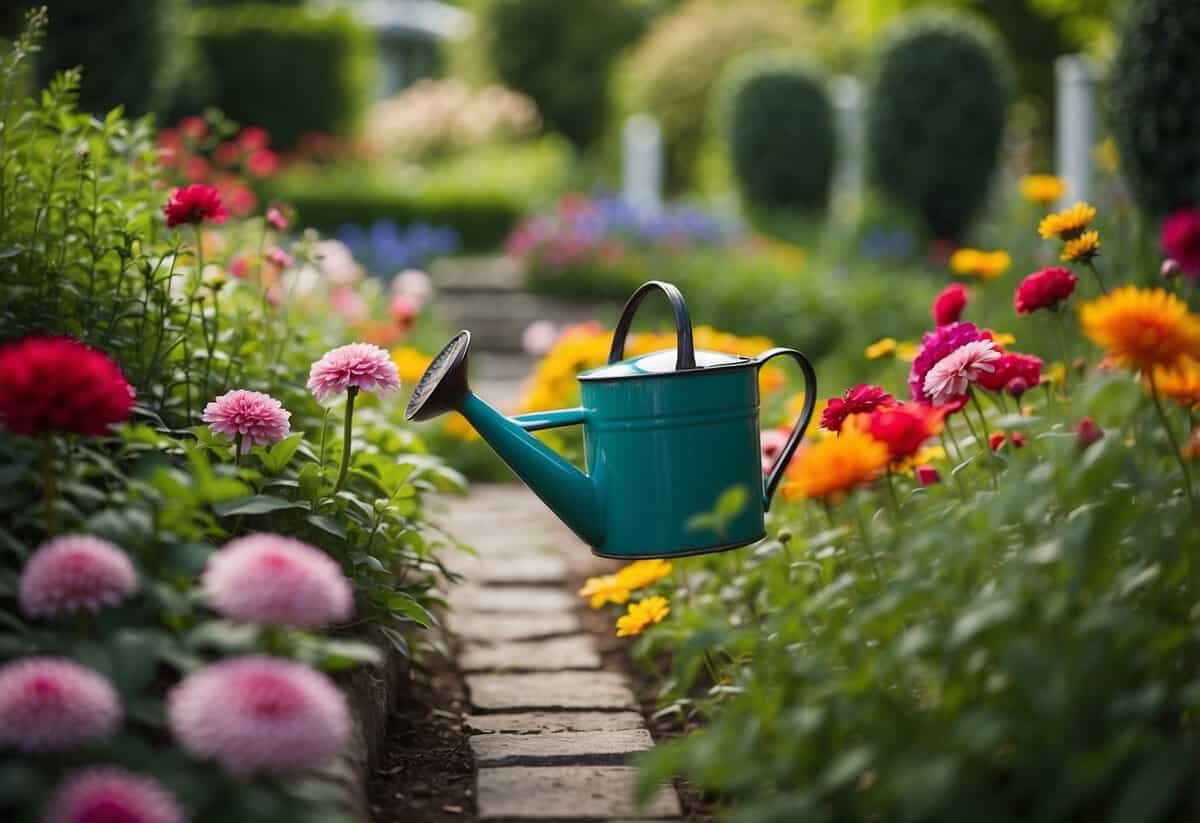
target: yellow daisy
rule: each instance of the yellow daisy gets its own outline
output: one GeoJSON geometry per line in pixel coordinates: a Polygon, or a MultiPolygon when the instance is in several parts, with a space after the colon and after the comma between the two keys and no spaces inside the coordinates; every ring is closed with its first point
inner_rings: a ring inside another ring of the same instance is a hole
{"type": "Polygon", "coordinates": [[[671,563],[661,559],[647,559],[633,562],[617,572],[615,577],[619,584],[629,591],[635,591],[655,583],[668,575],[672,568],[671,563]]]}
{"type": "Polygon", "coordinates": [[[631,596],[629,589],[619,581],[616,575],[607,575],[588,579],[578,593],[581,596],[590,598],[589,603],[592,609],[599,609],[607,603],[623,604],[629,600],[631,596]]]}
{"type": "Polygon", "coordinates": [[[1091,230],[1065,242],[1061,256],[1061,260],[1065,262],[1088,262],[1095,257],[1101,244],[1098,230],[1091,230]]]}
{"type": "Polygon", "coordinates": [[[1042,205],[1048,205],[1059,200],[1067,193],[1067,182],[1055,175],[1045,174],[1034,174],[1023,177],[1020,184],[1022,195],[1027,201],[1042,205]]]}
{"type": "Polygon", "coordinates": [[[652,596],[636,603],[630,604],[626,615],[619,618],[617,622],[617,637],[638,636],[650,625],[657,624],[667,617],[670,611],[669,604],[666,598],[659,596],[652,596]]]}
{"type": "Polygon", "coordinates": [[[1057,237],[1064,240],[1068,240],[1078,236],[1086,229],[1096,214],[1096,209],[1088,203],[1081,201],[1070,207],[1059,212],[1048,215],[1040,221],[1038,229],[1039,235],[1045,239],[1057,237]]]}
{"type": "Polygon", "coordinates": [[[895,352],[897,347],[897,341],[893,338],[889,337],[885,337],[871,344],[866,348],[864,353],[866,358],[872,360],[877,359],[895,352]]]}
{"type": "Polygon", "coordinates": [[[975,276],[985,280],[990,280],[1000,276],[1006,272],[1011,264],[1011,257],[1006,251],[983,251],[971,248],[963,248],[954,252],[951,257],[949,263],[951,270],[957,274],[975,276]]]}
{"type": "Polygon", "coordinates": [[[897,359],[906,362],[913,362],[919,352],[920,348],[917,343],[909,341],[904,341],[897,345],[896,353],[897,359]]]}

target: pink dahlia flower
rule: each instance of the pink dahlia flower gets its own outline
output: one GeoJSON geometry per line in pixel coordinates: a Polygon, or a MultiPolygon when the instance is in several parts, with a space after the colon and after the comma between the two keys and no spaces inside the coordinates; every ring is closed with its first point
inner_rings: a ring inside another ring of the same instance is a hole
{"type": "Polygon", "coordinates": [[[201,587],[210,605],[223,616],[242,621],[279,624],[307,628],[317,628],[348,619],[353,613],[353,594],[351,585],[336,562],[323,552],[303,542],[274,534],[264,533],[251,535],[231,541],[211,556],[201,580],[201,587]]]}
{"type": "Polygon", "coordinates": [[[117,693],[104,677],[65,658],[35,657],[18,660],[0,667],[0,746],[14,747],[26,752],[59,751],[109,736],[116,728],[123,717],[117,693]]]}
{"type": "Polygon", "coordinates": [[[329,351],[319,360],[312,365],[307,386],[319,403],[324,402],[353,388],[369,392],[385,393],[400,389],[400,381],[396,366],[385,349],[368,343],[353,343],[329,351]]]}
{"type": "Polygon", "coordinates": [[[936,405],[945,403],[966,393],[969,387],[977,381],[982,374],[993,372],[1001,355],[992,340],[978,340],[965,344],[938,361],[926,375],[923,388],[926,396],[936,405]]]}
{"type": "Polygon", "coordinates": [[[289,436],[291,413],[283,408],[280,402],[267,394],[239,389],[227,392],[208,403],[203,412],[202,419],[214,434],[222,435],[233,443],[241,435],[241,449],[244,454],[256,445],[271,445],[289,436]]]}
{"type": "Polygon", "coordinates": [[[44,823],[184,823],[186,816],[179,803],[169,791],[154,779],[114,767],[98,767],[77,772],[67,778],[50,800],[44,823]]]}
{"type": "Polygon", "coordinates": [[[957,322],[942,326],[924,335],[921,348],[912,364],[908,382],[912,398],[917,401],[928,402],[929,398],[924,389],[926,375],[938,361],[967,343],[981,339],[983,335],[974,324],[967,322],[957,322]]]}
{"type": "Polygon", "coordinates": [[[96,613],[102,607],[116,605],[137,589],[138,576],[128,556],[120,549],[107,541],[87,535],[64,535],[42,544],[29,559],[22,573],[19,586],[19,594],[22,611],[27,617],[55,617],[83,610],[96,613]]]}
{"type": "Polygon", "coordinates": [[[214,759],[233,775],[259,772],[282,773],[298,771],[320,766],[344,746],[349,734],[349,713],[345,698],[328,677],[299,663],[262,656],[249,656],[216,663],[192,673],[169,693],[167,711],[170,728],[182,747],[195,756],[214,759]]]}

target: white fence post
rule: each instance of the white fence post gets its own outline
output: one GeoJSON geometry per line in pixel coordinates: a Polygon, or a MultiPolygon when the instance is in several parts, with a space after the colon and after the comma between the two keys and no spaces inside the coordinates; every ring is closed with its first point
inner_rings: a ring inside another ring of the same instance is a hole
{"type": "Polygon", "coordinates": [[[657,121],[651,114],[639,113],[627,118],[622,129],[622,193],[625,200],[637,208],[647,213],[655,213],[661,209],[663,197],[663,141],[661,129],[657,121]]]}
{"type": "Polygon", "coordinates": [[[1081,200],[1088,200],[1091,194],[1094,150],[1096,143],[1095,106],[1097,71],[1089,59],[1082,55],[1065,55],[1054,61],[1057,86],[1056,124],[1056,174],[1067,182],[1068,190],[1061,207],[1081,200]]]}
{"type": "Polygon", "coordinates": [[[835,125],[837,138],[835,171],[833,177],[833,206],[852,216],[860,204],[864,182],[864,150],[865,126],[864,95],[860,81],[853,76],[841,75],[832,78],[830,89],[835,115],[835,125]]]}

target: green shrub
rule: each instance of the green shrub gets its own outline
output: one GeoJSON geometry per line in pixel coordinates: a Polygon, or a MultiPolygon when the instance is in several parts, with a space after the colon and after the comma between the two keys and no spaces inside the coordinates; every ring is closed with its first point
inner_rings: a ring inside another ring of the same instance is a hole
{"type": "Polygon", "coordinates": [[[781,208],[815,212],[823,210],[828,201],[835,157],[835,131],[832,108],[823,78],[794,61],[752,59],[734,67],[723,94],[720,114],[732,166],[743,197],[751,207],[781,208]]]}
{"type": "Polygon", "coordinates": [[[644,15],[638,5],[628,0],[574,0],[568,3],[557,0],[491,0],[484,8],[484,28],[488,35],[487,49],[496,73],[505,84],[532,97],[549,127],[561,132],[577,146],[584,147],[594,142],[605,130],[608,111],[610,67],[620,51],[633,42],[643,29],[644,15]]]}
{"type": "Polygon", "coordinates": [[[866,132],[867,171],[870,182],[894,202],[919,214],[933,233],[952,238],[960,237],[984,202],[996,164],[1010,95],[1010,70],[994,38],[969,19],[945,14],[923,15],[903,19],[885,38],[875,63],[870,86],[866,132]]]}
{"type": "Polygon", "coordinates": [[[1125,172],[1141,207],[1158,216],[1173,209],[1200,203],[1200,74],[1200,5],[1188,0],[1142,0],[1129,4],[1120,32],[1120,45],[1112,71],[1113,128],[1125,172]]]}
{"type": "Polygon", "coordinates": [[[306,132],[323,132],[341,135],[354,133],[364,109],[369,91],[373,42],[368,32],[344,12],[321,14],[268,4],[196,10],[192,21],[197,48],[212,78],[212,103],[234,120],[267,128],[274,144],[288,148],[306,132]]]}

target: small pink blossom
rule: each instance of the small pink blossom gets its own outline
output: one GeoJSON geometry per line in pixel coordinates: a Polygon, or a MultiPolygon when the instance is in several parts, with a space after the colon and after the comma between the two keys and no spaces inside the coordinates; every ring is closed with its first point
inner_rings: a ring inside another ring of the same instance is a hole
{"type": "Polygon", "coordinates": [[[995,364],[1001,356],[993,341],[984,339],[966,343],[941,359],[926,373],[923,389],[933,405],[940,405],[965,394],[970,386],[984,373],[992,373],[995,369],[995,364]]]}
{"type": "Polygon", "coordinates": [[[431,299],[433,291],[432,283],[428,275],[422,271],[415,269],[407,269],[396,276],[392,283],[392,289],[393,295],[404,295],[416,302],[419,310],[431,299]]]}
{"type": "Polygon", "coordinates": [[[46,823],[184,823],[186,815],[175,797],[156,780],[115,767],[99,767],[76,772],[67,778],[51,799],[44,819],[46,823]]]}
{"type": "Polygon", "coordinates": [[[266,210],[265,219],[268,224],[279,231],[285,231],[288,226],[288,221],[282,210],[275,206],[271,206],[266,210]]]}
{"type": "Polygon", "coordinates": [[[322,551],[298,540],[263,532],[233,540],[211,556],[201,579],[201,588],[209,604],[220,614],[236,620],[286,625],[304,628],[319,628],[348,619],[353,613],[353,593],[351,585],[336,562],[322,551]]]}
{"type": "Polygon", "coordinates": [[[355,261],[353,255],[347,246],[339,241],[330,239],[321,241],[316,244],[315,250],[321,271],[331,283],[343,285],[353,283],[363,278],[363,270],[355,261]]]}
{"type": "Polygon", "coordinates": [[[246,453],[255,445],[271,445],[287,437],[290,431],[290,412],[284,409],[279,401],[267,394],[238,388],[221,395],[206,405],[202,417],[203,422],[209,424],[210,431],[234,442],[241,434],[241,452],[246,453]]]}
{"type": "Polygon", "coordinates": [[[368,392],[388,393],[399,389],[400,381],[396,366],[385,349],[369,343],[352,343],[329,351],[312,365],[307,387],[318,401],[322,403],[353,388],[368,392]]]}
{"type": "Polygon", "coordinates": [[[231,773],[240,775],[258,772],[287,773],[319,767],[342,748],[349,736],[349,710],[344,696],[327,676],[295,662],[262,656],[248,656],[215,663],[190,674],[168,694],[167,713],[170,729],[182,747],[197,757],[213,759],[231,773]]]}
{"type": "Polygon", "coordinates": [[[65,658],[35,657],[18,660],[0,667],[0,747],[14,747],[25,752],[60,751],[109,736],[120,723],[122,713],[117,693],[104,677],[65,658]]]}
{"type": "Polygon", "coordinates": [[[368,319],[370,312],[370,308],[367,302],[360,293],[351,286],[343,285],[335,285],[329,292],[330,303],[336,313],[342,317],[347,323],[358,323],[368,319]]]}
{"type": "Polygon", "coordinates": [[[529,324],[522,335],[522,345],[525,352],[535,357],[539,357],[547,353],[554,345],[558,338],[559,334],[557,327],[551,322],[547,320],[538,320],[529,324]]]}
{"type": "Polygon", "coordinates": [[[239,279],[244,279],[249,274],[251,260],[249,255],[245,254],[239,254],[230,261],[229,268],[230,274],[239,279]]]}
{"type": "Polygon", "coordinates": [[[292,256],[279,247],[272,247],[265,255],[265,259],[270,263],[278,268],[285,269],[291,266],[294,262],[292,256]]]}
{"type": "Polygon", "coordinates": [[[22,612],[30,618],[58,617],[79,611],[98,612],[102,607],[116,605],[137,589],[138,576],[128,556],[116,546],[102,539],[86,535],[64,535],[42,544],[29,559],[21,575],[19,590],[22,612]]]}
{"type": "Polygon", "coordinates": [[[762,468],[764,475],[769,474],[786,445],[790,434],[787,429],[774,428],[763,430],[760,435],[760,444],[762,468]]]}

